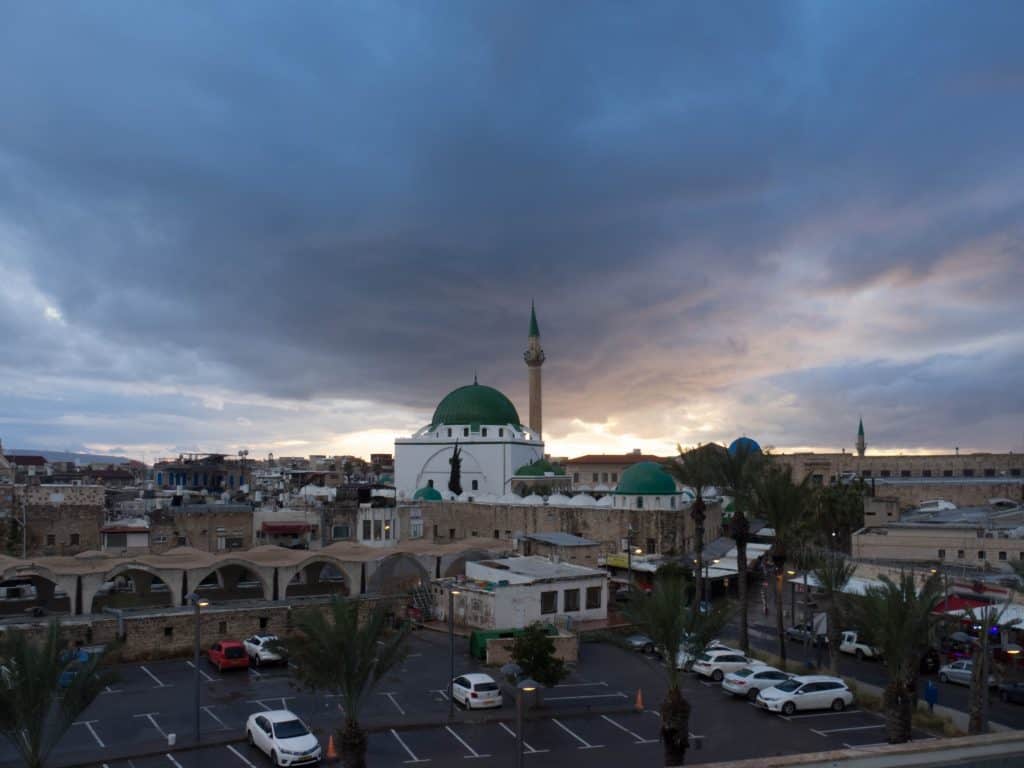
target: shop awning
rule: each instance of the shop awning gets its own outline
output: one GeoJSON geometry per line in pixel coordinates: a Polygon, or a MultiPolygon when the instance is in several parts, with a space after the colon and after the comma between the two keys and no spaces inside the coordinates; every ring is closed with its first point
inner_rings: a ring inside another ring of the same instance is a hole
{"type": "Polygon", "coordinates": [[[958,595],[950,595],[949,597],[939,602],[936,606],[933,612],[939,614],[951,611],[963,611],[989,604],[985,601],[958,595]]]}
{"type": "Polygon", "coordinates": [[[296,535],[307,532],[311,530],[311,524],[294,522],[265,522],[261,524],[263,534],[278,535],[296,535]]]}

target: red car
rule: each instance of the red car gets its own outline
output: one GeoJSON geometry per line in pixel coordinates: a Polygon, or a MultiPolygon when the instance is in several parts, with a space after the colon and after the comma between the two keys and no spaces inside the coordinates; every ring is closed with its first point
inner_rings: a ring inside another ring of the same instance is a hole
{"type": "Polygon", "coordinates": [[[242,668],[249,668],[249,659],[242,642],[231,640],[214,643],[208,653],[209,661],[222,673],[225,669],[242,668]]]}

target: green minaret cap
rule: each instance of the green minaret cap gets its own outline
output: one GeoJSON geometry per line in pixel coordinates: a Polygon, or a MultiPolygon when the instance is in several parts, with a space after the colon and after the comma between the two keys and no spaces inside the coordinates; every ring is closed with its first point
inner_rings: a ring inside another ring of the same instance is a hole
{"type": "Polygon", "coordinates": [[[858,431],[858,436],[863,437],[864,435],[864,430],[863,423],[862,419],[860,419],[858,431]]]}
{"type": "Polygon", "coordinates": [[[535,312],[534,302],[531,300],[531,313],[529,333],[529,337],[538,337],[539,339],[540,334],[535,312]]]}

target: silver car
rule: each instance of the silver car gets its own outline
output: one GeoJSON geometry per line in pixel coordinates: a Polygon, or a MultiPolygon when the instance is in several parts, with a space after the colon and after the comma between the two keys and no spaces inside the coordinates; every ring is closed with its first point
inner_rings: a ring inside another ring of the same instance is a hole
{"type": "MultiPolygon", "coordinates": [[[[970,660],[960,660],[941,667],[938,672],[938,677],[941,682],[957,683],[970,686],[973,672],[973,662],[970,660]]],[[[988,686],[994,686],[996,682],[994,677],[990,674],[988,682],[988,686]]]]}

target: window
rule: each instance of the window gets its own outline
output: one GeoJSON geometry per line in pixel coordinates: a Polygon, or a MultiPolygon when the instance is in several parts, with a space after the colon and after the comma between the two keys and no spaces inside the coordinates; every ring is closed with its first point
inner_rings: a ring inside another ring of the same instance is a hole
{"type": "Polygon", "coordinates": [[[337,540],[347,540],[350,536],[350,527],[346,524],[340,524],[338,525],[334,525],[332,531],[332,539],[337,540]]]}
{"type": "Polygon", "coordinates": [[[498,529],[494,529],[493,534],[493,538],[496,540],[500,538],[500,532],[498,529]]]}
{"type": "Polygon", "coordinates": [[[469,435],[469,428],[467,427],[466,426],[463,430],[463,435],[464,437],[468,437],[469,435]]]}
{"type": "Polygon", "coordinates": [[[507,540],[511,538],[511,530],[507,529],[504,532],[504,536],[507,540]]]}
{"type": "Polygon", "coordinates": [[[603,588],[599,586],[594,587],[588,587],[586,591],[586,609],[601,609],[603,588]]]}
{"type": "Polygon", "coordinates": [[[647,538],[646,541],[646,547],[645,554],[656,554],[656,541],[652,538],[647,538]]]}
{"type": "Polygon", "coordinates": [[[227,621],[220,621],[218,627],[218,633],[222,635],[227,634],[228,629],[227,628],[227,621]]]}
{"type": "Polygon", "coordinates": [[[456,529],[450,527],[449,532],[449,538],[451,539],[455,539],[456,529]]]}
{"type": "Polygon", "coordinates": [[[862,474],[861,472],[863,478],[869,478],[873,475],[871,470],[862,470],[862,474]]]}
{"type": "Polygon", "coordinates": [[[891,473],[890,470],[881,470],[880,475],[884,478],[890,477],[891,473]]]}
{"type": "Polygon", "coordinates": [[[985,560],[986,558],[986,552],[983,550],[979,550],[977,559],[980,560],[985,560]]]}
{"type": "Polygon", "coordinates": [[[611,481],[613,482],[617,482],[618,480],[618,473],[611,473],[611,481]]]}
{"type": "Polygon", "coordinates": [[[541,592],[541,614],[553,614],[557,612],[557,591],[541,592]]]}
{"type": "Polygon", "coordinates": [[[568,589],[563,591],[563,611],[567,613],[570,612],[578,612],[580,609],[580,591],[577,587],[576,589],[568,589]]]}
{"type": "Polygon", "coordinates": [[[379,520],[373,520],[373,536],[374,540],[380,540],[383,538],[382,533],[383,525],[383,521],[379,520]]]}
{"type": "Polygon", "coordinates": [[[641,496],[637,496],[636,501],[636,508],[641,509],[643,508],[643,497],[641,496]]]}
{"type": "Polygon", "coordinates": [[[428,487],[430,488],[434,488],[434,481],[435,480],[431,479],[429,480],[428,481],[428,487]]]}
{"type": "Polygon", "coordinates": [[[173,638],[173,626],[166,626],[163,630],[163,634],[165,638],[173,638]]]}
{"type": "Polygon", "coordinates": [[[476,530],[472,530],[474,531],[471,531],[471,536],[472,538],[476,538],[478,536],[478,532],[476,530]]]}
{"type": "Polygon", "coordinates": [[[479,489],[478,482],[479,481],[474,479],[472,482],[472,490],[476,491],[477,490],[479,489]]]}
{"type": "Polygon", "coordinates": [[[47,546],[54,546],[56,543],[56,539],[55,534],[47,534],[46,538],[46,542],[47,546]]]}
{"type": "Polygon", "coordinates": [[[1004,551],[1000,551],[998,554],[998,559],[1001,561],[1006,561],[1007,559],[1007,553],[1004,551]]]}
{"type": "Polygon", "coordinates": [[[1015,477],[1020,477],[1023,471],[1019,468],[1011,468],[1010,471],[1010,476],[1015,477]]]}
{"type": "Polygon", "coordinates": [[[504,433],[504,432],[503,428],[499,428],[498,432],[498,436],[499,438],[503,437],[504,433]]]}
{"type": "Polygon", "coordinates": [[[593,482],[598,482],[599,476],[598,472],[594,472],[592,478],[593,482]]]}
{"type": "Polygon", "coordinates": [[[947,470],[943,470],[943,476],[946,477],[952,477],[953,475],[953,470],[949,469],[945,469],[947,470]]]}
{"type": "Polygon", "coordinates": [[[69,538],[69,542],[71,546],[79,546],[80,542],[80,535],[77,533],[72,533],[69,538]]]}
{"type": "Polygon", "coordinates": [[[938,559],[943,560],[945,559],[946,552],[945,549],[939,549],[938,552],[938,559]]]}
{"type": "Polygon", "coordinates": [[[904,478],[908,478],[911,477],[911,472],[908,470],[902,470],[900,474],[900,476],[904,478]]]}
{"type": "Polygon", "coordinates": [[[675,510],[676,506],[676,498],[677,497],[674,496],[670,497],[670,508],[675,510]]]}
{"type": "Polygon", "coordinates": [[[267,628],[269,621],[268,617],[259,617],[259,629],[264,630],[267,628]]]}
{"type": "Polygon", "coordinates": [[[606,472],[602,473],[602,482],[608,482],[608,474],[609,473],[606,472]]]}
{"type": "Polygon", "coordinates": [[[414,518],[409,520],[409,538],[423,538],[423,520],[421,519],[414,518]]]}
{"type": "Polygon", "coordinates": [[[391,520],[386,520],[383,527],[384,529],[384,539],[389,541],[392,537],[392,533],[393,525],[391,520]]]}
{"type": "Polygon", "coordinates": [[[167,540],[167,536],[163,534],[159,534],[152,537],[152,543],[157,544],[164,544],[167,540]]]}
{"type": "Polygon", "coordinates": [[[996,473],[994,468],[986,468],[984,471],[984,476],[987,477],[993,477],[997,474],[996,473]]]}
{"type": "Polygon", "coordinates": [[[362,520],[362,540],[370,540],[372,537],[372,524],[370,520],[362,520]]]}
{"type": "Polygon", "coordinates": [[[452,437],[452,430],[453,429],[449,428],[447,430],[447,435],[449,438],[452,437]]]}
{"type": "Polygon", "coordinates": [[[964,469],[962,473],[964,477],[973,477],[974,475],[974,470],[972,469],[964,469]]]}
{"type": "Polygon", "coordinates": [[[178,536],[177,539],[177,546],[186,546],[187,544],[187,537],[182,536],[178,536]]]}
{"type": "Polygon", "coordinates": [[[932,477],[932,471],[929,469],[927,469],[922,471],[922,477],[926,477],[928,478],[932,477]]]}
{"type": "Polygon", "coordinates": [[[573,479],[574,483],[578,483],[579,481],[579,473],[574,471],[573,475],[573,479]]]}
{"type": "Polygon", "coordinates": [[[965,555],[965,551],[961,549],[957,551],[957,558],[960,559],[964,559],[965,555]]]}
{"type": "Polygon", "coordinates": [[[481,434],[481,437],[487,437],[488,435],[488,431],[486,427],[485,427],[480,430],[481,434]]]}

